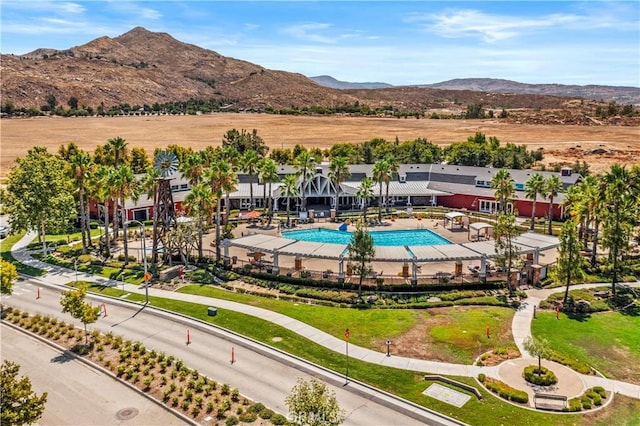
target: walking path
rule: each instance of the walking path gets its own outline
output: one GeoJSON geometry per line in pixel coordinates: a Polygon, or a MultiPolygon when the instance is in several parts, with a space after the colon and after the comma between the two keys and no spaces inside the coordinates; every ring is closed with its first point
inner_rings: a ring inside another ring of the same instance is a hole
{"type": "MultiPolygon", "coordinates": [[[[435,374],[474,377],[481,373],[501,380],[512,386],[527,391],[532,397],[536,389],[527,385],[522,378],[522,360],[533,358],[524,350],[523,342],[531,336],[531,325],[534,307],[553,293],[564,291],[564,287],[554,289],[532,289],[527,291],[528,298],[516,312],[512,322],[512,332],[516,344],[522,354],[521,359],[507,361],[498,366],[484,367],[416,359],[398,356],[387,357],[386,354],[354,345],[349,345],[349,356],[366,362],[409,370],[435,374]]],[[[302,322],[269,310],[225,300],[175,292],[153,288],[148,288],[149,295],[196,303],[235,311],[260,318],[291,330],[312,341],[336,352],[343,352],[345,348],[344,341],[302,322]]],[[[582,375],[562,365],[546,360],[542,364],[552,368],[559,379],[558,386],[553,389],[545,389],[545,393],[554,393],[572,398],[579,395],[588,388],[594,386],[601,386],[609,391],[640,399],[640,386],[597,376],[582,375]]],[[[84,273],[77,273],[72,270],[45,263],[33,258],[25,248],[33,239],[36,234],[28,234],[13,246],[12,254],[16,260],[31,266],[47,271],[47,281],[57,284],[66,284],[76,279],[96,283],[107,286],[122,287],[126,292],[144,294],[146,290],[137,286],[84,273]]],[[[607,284],[587,284],[573,286],[574,289],[598,287],[607,284]]],[[[640,283],[628,283],[633,287],[640,287],[640,283]]]]}

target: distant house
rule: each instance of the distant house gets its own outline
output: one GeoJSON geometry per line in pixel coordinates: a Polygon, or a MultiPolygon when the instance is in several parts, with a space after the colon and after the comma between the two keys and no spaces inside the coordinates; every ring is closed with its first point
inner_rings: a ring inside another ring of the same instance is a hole
{"type": "MultiPolygon", "coordinates": [[[[402,164],[389,184],[389,198],[385,200],[386,186],[383,182],[383,204],[399,208],[410,206],[438,206],[490,213],[499,210],[490,182],[498,168],[464,166],[441,164],[402,164]]],[[[515,182],[516,197],[511,208],[516,208],[520,216],[531,216],[533,202],[524,195],[525,184],[531,175],[539,173],[546,178],[556,174],[562,183],[564,192],[581,180],[582,176],[573,172],[569,167],[557,172],[544,172],[529,170],[508,170],[515,182]]],[[[309,209],[327,212],[334,207],[336,188],[328,177],[329,165],[324,163],[317,166],[313,178],[307,186],[306,202],[309,209]]],[[[362,201],[355,197],[364,177],[373,177],[373,164],[358,164],[350,166],[351,176],[340,184],[339,211],[362,209],[362,201]]],[[[126,200],[127,219],[145,220],[153,218],[153,199],[142,195],[138,201],[126,200]]],[[[232,208],[244,210],[250,207],[250,190],[249,175],[238,174],[239,184],[229,197],[232,208]]],[[[184,212],[183,202],[190,189],[188,182],[177,172],[170,183],[177,212],[184,212]]],[[[254,176],[253,190],[254,204],[258,208],[267,206],[264,199],[265,185],[254,176]]],[[[284,211],[288,202],[280,193],[281,182],[271,184],[271,192],[267,197],[273,196],[276,210],[284,211]]],[[[561,218],[565,215],[562,205],[564,194],[560,193],[553,201],[553,218],[561,218]]],[[[549,200],[539,196],[536,202],[536,216],[541,217],[549,211],[549,200]]],[[[294,166],[283,165],[278,167],[279,178],[298,172],[294,166]]],[[[371,206],[378,206],[379,187],[376,181],[373,189],[374,197],[370,202],[371,206]]],[[[290,201],[291,210],[295,212],[300,208],[301,197],[290,201]]],[[[97,218],[98,208],[96,202],[90,203],[92,216],[97,218]]]]}

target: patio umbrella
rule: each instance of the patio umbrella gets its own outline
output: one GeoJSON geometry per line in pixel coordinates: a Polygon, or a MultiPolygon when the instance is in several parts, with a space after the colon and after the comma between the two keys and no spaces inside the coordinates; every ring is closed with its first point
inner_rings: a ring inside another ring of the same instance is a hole
{"type": "Polygon", "coordinates": [[[261,212],[255,210],[251,210],[253,211],[245,212],[241,213],[239,216],[240,219],[254,219],[258,218],[263,215],[262,214],[261,212]]]}

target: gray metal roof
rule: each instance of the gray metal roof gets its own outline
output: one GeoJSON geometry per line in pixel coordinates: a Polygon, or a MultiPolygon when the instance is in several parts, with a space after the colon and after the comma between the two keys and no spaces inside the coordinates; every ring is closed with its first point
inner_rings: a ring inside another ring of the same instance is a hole
{"type": "MultiPolygon", "coordinates": [[[[375,246],[376,253],[374,261],[402,262],[414,259],[419,262],[431,262],[461,260],[470,260],[500,257],[495,248],[495,241],[487,241],[471,242],[463,244],[448,244],[428,246],[375,246]]],[[[255,234],[238,238],[224,240],[223,245],[239,247],[254,251],[312,258],[331,259],[338,260],[346,254],[347,245],[304,241],[263,234],[255,234]]],[[[518,247],[520,254],[525,254],[559,247],[559,238],[535,233],[527,232],[515,238],[513,242],[518,247]]]]}

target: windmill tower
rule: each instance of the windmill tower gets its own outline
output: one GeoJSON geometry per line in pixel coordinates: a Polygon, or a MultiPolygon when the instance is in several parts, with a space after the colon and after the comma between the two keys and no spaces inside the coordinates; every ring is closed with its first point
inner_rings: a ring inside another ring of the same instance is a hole
{"type": "Polygon", "coordinates": [[[176,222],[176,213],[172,195],[170,181],[172,180],[169,176],[173,174],[178,168],[178,160],[175,154],[167,151],[161,151],[155,156],[154,163],[154,168],[158,176],[155,180],[154,197],[154,218],[153,239],[152,264],[157,266],[158,248],[161,245],[164,251],[163,259],[170,256],[166,239],[167,233],[176,222]]]}

